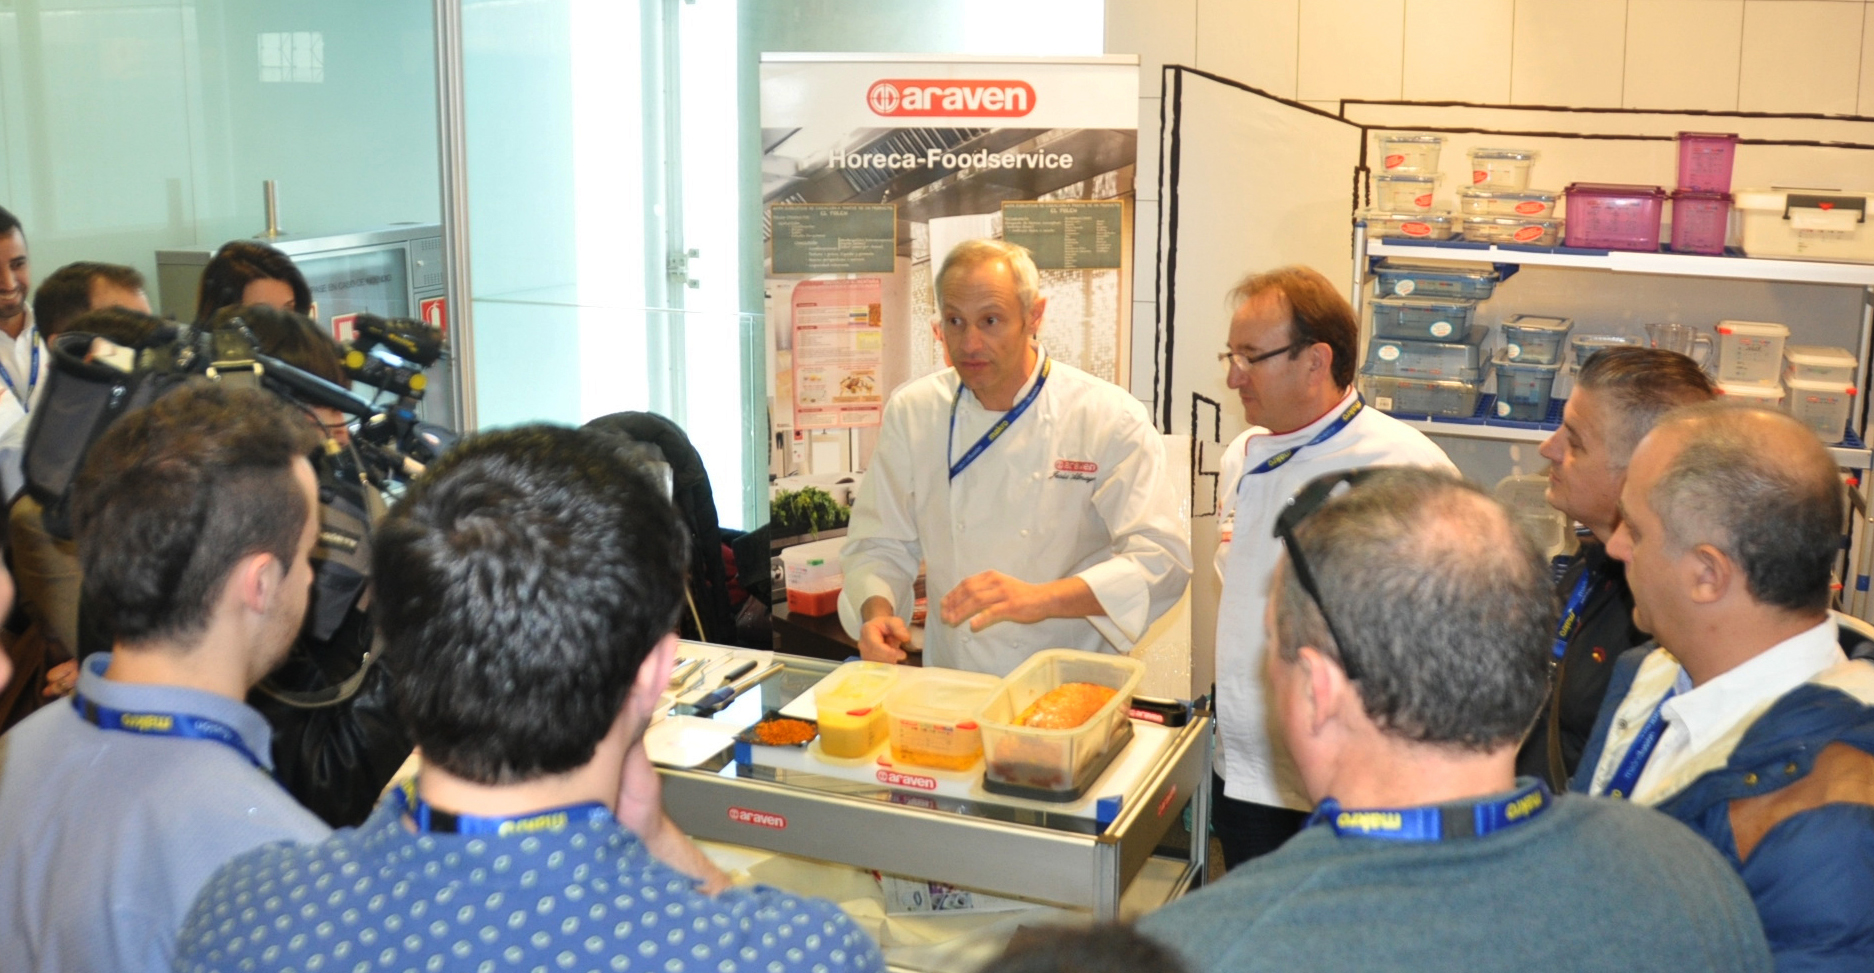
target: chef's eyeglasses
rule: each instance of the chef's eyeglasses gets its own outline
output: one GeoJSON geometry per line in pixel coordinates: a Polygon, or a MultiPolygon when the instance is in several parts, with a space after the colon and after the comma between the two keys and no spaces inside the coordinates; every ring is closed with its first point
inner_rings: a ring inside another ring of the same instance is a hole
{"type": "Polygon", "coordinates": [[[1272,534],[1282,541],[1289,556],[1289,562],[1299,584],[1314,602],[1330,635],[1334,640],[1341,668],[1350,681],[1359,681],[1363,676],[1349,652],[1349,643],[1338,630],[1328,612],[1322,596],[1294,535],[1295,530],[1326,503],[1344,483],[1351,490],[1382,471],[1373,469],[1354,469],[1325,474],[1310,481],[1293,495],[1277,516],[1272,534]]]}
{"type": "Polygon", "coordinates": [[[1296,340],[1285,346],[1266,352],[1252,356],[1230,351],[1225,351],[1218,354],[1218,362],[1223,363],[1227,362],[1229,366],[1247,373],[1252,366],[1280,355],[1316,344],[1314,340],[1296,340]]]}

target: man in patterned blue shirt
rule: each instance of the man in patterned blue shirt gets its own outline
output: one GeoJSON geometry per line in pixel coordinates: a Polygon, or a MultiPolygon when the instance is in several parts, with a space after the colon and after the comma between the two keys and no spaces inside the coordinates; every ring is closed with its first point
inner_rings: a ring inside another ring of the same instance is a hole
{"type": "Polygon", "coordinates": [[[363,826],[314,845],[272,845],[230,861],[203,889],[182,931],[177,971],[345,969],[485,971],[517,969],[839,973],[882,969],[878,948],[834,905],[761,887],[735,888],[667,818],[642,738],[671,671],[688,546],[676,513],[653,480],[588,432],[538,426],[486,434],[464,443],[408,492],[379,531],[375,550],[376,609],[393,695],[424,760],[415,784],[393,792],[363,826]]]}

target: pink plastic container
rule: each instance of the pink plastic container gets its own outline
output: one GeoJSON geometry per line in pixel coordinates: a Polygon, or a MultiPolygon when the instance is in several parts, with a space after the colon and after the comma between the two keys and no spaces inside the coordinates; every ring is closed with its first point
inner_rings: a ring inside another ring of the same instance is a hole
{"type": "Polygon", "coordinates": [[[1661,187],[1638,185],[1575,183],[1566,188],[1565,246],[1592,249],[1658,251],[1665,193],[1661,187]]]}
{"type": "Polygon", "coordinates": [[[1678,135],[1678,188],[1687,191],[1710,193],[1726,193],[1730,191],[1737,134],[1682,132],[1678,135]]]}
{"type": "Polygon", "coordinates": [[[1673,213],[1670,247],[1673,252],[1718,255],[1723,253],[1728,229],[1732,197],[1727,193],[1694,192],[1681,189],[1672,193],[1673,213]]]}

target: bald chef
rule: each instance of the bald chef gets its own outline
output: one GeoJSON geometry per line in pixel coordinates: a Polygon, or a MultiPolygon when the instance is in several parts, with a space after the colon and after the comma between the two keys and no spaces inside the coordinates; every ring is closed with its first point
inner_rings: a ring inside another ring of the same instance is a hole
{"type": "Polygon", "coordinates": [[[924,649],[926,664],[1005,675],[1037,650],[1054,647],[1123,653],[1183,595],[1192,561],[1176,494],[1167,478],[1163,444],[1140,402],[1118,387],[1047,357],[1036,339],[1047,301],[1038,295],[1038,272],[1025,248],[992,239],[959,244],[945,259],[935,278],[942,340],[952,367],[901,386],[885,406],[878,444],[857,496],[842,557],[841,621],[866,660],[899,662],[911,648],[907,622],[920,561],[925,564],[931,604],[924,649]]]}

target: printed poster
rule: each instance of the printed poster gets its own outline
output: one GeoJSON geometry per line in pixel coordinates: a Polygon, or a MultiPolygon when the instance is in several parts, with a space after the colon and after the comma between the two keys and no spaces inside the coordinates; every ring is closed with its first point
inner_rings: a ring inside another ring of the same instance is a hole
{"type": "Polygon", "coordinates": [[[880,379],[883,349],[882,314],[883,287],[878,277],[803,281],[793,289],[791,305],[793,340],[792,362],[795,429],[801,430],[879,425],[886,394],[880,379]]]}

